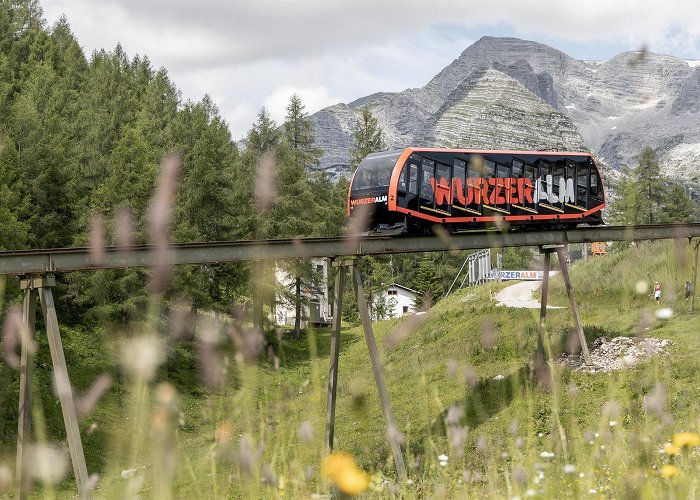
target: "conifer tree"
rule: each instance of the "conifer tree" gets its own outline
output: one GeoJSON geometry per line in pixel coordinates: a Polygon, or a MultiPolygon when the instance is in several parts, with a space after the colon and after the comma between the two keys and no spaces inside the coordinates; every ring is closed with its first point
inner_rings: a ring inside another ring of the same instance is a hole
{"type": "Polygon", "coordinates": [[[381,151],[386,148],[383,138],[383,133],[376,117],[373,116],[369,106],[363,106],[360,111],[360,117],[357,122],[356,129],[353,134],[354,142],[350,163],[353,173],[364,157],[373,152],[381,151]]]}
{"type": "Polygon", "coordinates": [[[653,224],[658,222],[658,213],[664,196],[663,181],[664,181],[657,158],[656,152],[650,146],[646,146],[642,151],[639,158],[639,163],[635,170],[635,178],[639,197],[637,201],[638,219],[639,223],[646,224],[653,224]]]}
{"type": "Polygon", "coordinates": [[[659,218],[659,222],[666,223],[684,223],[693,222],[695,215],[695,208],[692,201],[681,184],[673,182],[666,189],[665,200],[659,218]]]}

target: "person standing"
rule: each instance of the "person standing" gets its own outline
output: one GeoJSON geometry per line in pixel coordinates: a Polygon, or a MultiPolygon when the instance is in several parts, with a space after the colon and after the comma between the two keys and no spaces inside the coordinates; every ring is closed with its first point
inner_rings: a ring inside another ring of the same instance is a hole
{"type": "Polygon", "coordinates": [[[692,286],[691,282],[686,280],[684,287],[685,297],[686,302],[689,300],[692,294],[692,286]]]}
{"type": "Polygon", "coordinates": [[[659,305],[662,291],[662,287],[658,281],[656,281],[654,287],[654,298],[656,302],[657,306],[659,305]]]}

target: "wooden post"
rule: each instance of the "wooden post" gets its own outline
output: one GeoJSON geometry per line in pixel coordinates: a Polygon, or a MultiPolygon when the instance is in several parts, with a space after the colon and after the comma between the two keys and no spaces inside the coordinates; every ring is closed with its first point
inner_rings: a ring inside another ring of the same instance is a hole
{"type": "Polygon", "coordinates": [[[22,279],[20,285],[24,292],[23,315],[23,326],[24,330],[21,341],[19,407],[16,465],[17,497],[21,499],[27,498],[31,485],[31,477],[27,468],[28,467],[26,453],[31,438],[32,402],[32,385],[35,348],[34,343],[37,291],[31,284],[31,280],[22,279]]]}
{"type": "Polygon", "coordinates": [[[371,321],[361,281],[360,271],[356,264],[356,261],[351,261],[350,267],[359,310],[368,349],[381,404],[385,417],[388,429],[387,435],[392,451],[393,456],[398,474],[401,480],[405,480],[407,476],[396,428],[382,371],[377,347],[372,328],[371,321]]]}
{"type": "Polygon", "coordinates": [[[574,296],[573,288],[570,281],[564,248],[559,246],[556,250],[560,267],[564,281],[571,308],[574,318],[575,326],[584,358],[585,365],[592,366],[590,355],[583,330],[580,323],[580,318],[574,296]]]}
{"type": "Polygon", "coordinates": [[[333,261],[333,266],[335,270],[334,301],[330,351],[330,363],[328,387],[325,450],[327,455],[333,451],[334,437],[334,429],[338,367],[341,321],[342,307],[345,276],[345,270],[342,262],[333,261]]]}
{"type": "Polygon", "coordinates": [[[699,249],[700,245],[700,240],[695,243],[694,257],[693,276],[693,285],[691,303],[691,312],[694,312],[694,307],[695,299],[697,284],[698,258],[699,249]]]}
{"type": "Polygon", "coordinates": [[[57,390],[60,401],[74,473],[80,498],[91,499],[91,493],[88,489],[88,477],[73,397],[62,345],[54,301],[51,288],[55,285],[55,278],[50,274],[39,280],[39,293],[43,314],[46,324],[48,338],[57,390]]]}
{"type": "Polygon", "coordinates": [[[541,298],[540,317],[537,354],[542,356],[542,359],[545,359],[544,340],[546,325],[546,317],[547,301],[549,276],[550,258],[552,250],[550,249],[541,249],[544,255],[543,274],[543,280],[541,292],[541,298]]]}

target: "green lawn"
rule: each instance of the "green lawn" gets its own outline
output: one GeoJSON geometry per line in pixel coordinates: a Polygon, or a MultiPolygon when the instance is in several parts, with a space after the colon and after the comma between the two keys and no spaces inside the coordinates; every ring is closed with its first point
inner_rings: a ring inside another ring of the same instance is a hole
{"type": "MultiPolygon", "coordinates": [[[[374,323],[395,418],[402,435],[410,485],[397,482],[362,329],[348,324],[342,331],[336,423],[336,449],[349,452],[374,481],[365,496],[507,496],[578,497],[592,495],[623,497],[696,496],[700,465],[697,449],[668,457],[661,448],[679,430],[698,430],[700,410],[700,321],[678,294],[691,271],[685,246],[656,242],[573,265],[572,278],[587,337],[643,334],[672,340],[670,352],[627,371],[590,374],[564,371],[553,365],[553,377],[534,374],[530,364],[537,342],[537,310],[516,310],[496,306],[491,295],[505,284],[486,285],[460,292],[438,303],[393,350],[385,349],[384,337],[404,328],[399,320],[374,323]],[[674,310],[671,320],[657,320],[651,294],[638,295],[639,282],[659,279],[665,287],[664,305],[674,310]],[[674,478],[661,478],[657,468],[672,462],[680,467],[674,478]],[[449,457],[445,466],[437,459],[442,453],[449,457]]],[[[63,329],[64,341],[71,379],[80,393],[102,372],[112,373],[115,384],[81,425],[89,471],[101,473],[98,496],[119,497],[140,492],[145,497],[301,497],[328,491],[321,477],[328,371],[329,331],[308,332],[298,341],[287,335],[267,338],[281,364],[278,370],[265,350],[258,363],[244,363],[225,339],[202,354],[193,342],[165,344],[166,360],[153,381],[124,376],[119,368],[120,345],[162,325],[152,322],[121,333],[63,329]],[[202,366],[223,368],[226,381],[221,389],[206,389],[200,376],[202,366]]],[[[60,440],[62,423],[58,405],[51,391],[47,348],[42,342],[37,368],[41,412],[35,414],[49,441],[60,440]]],[[[0,376],[9,382],[0,392],[2,406],[0,462],[12,468],[16,420],[17,373],[3,366],[0,376]]],[[[555,354],[566,345],[574,324],[568,308],[548,311],[549,344],[555,354]]],[[[72,497],[75,485],[68,478],[51,489],[36,489],[36,493],[72,497]]],[[[562,284],[555,278],[550,289],[553,304],[568,305],[562,284]]]]}

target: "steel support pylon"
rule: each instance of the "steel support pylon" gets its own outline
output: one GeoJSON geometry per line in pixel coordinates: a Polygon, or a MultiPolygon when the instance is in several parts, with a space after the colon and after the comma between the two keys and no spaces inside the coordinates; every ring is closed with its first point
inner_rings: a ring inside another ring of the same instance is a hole
{"type": "Polygon", "coordinates": [[[381,366],[379,353],[373,331],[356,258],[351,258],[332,262],[336,272],[335,292],[333,318],[333,328],[331,340],[331,358],[330,362],[325,446],[328,453],[333,450],[338,361],[340,338],[340,329],[345,267],[349,268],[357,301],[365,338],[368,348],[380,401],[387,425],[387,436],[392,452],[396,469],[400,479],[406,479],[406,471],[399,439],[381,366]]]}
{"type": "Polygon", "coordinates": [[[31,485],[26,454],[30,442],[32,390],[32,376],[34,341],[33,341],[36,316],[36,299],[39,298],[47,332],[56,386],[61,406],[70,454],[79,497],[85,499],[91,499],[88,483],[88,477],[72,391],[66,365],[52,291],[56,281],[52,274],[22,279],[20,285],[24,292],[22,351],[20,369],[20,392],[17,455],[17,489],[19,498],[27,498],[31,485]]]}
{"type": "Polygon", "coordinates": [[[592,362],[586,341],[572,287],[567,265],[565,250],[563,246],[553,246],[551,247],[541,247],[541,251],[544,255],[543,274],[543,279],[541,295],[540,314],[537,355],[546,358],[544,347],[544,337],[546,334],[546,315],[548,298],[549,270],[551,259],[551,253],[556,251],[560,269],[563,278],[574,320],[577,335],[584,359],[585,366],[592,366],[592,362]]]}

